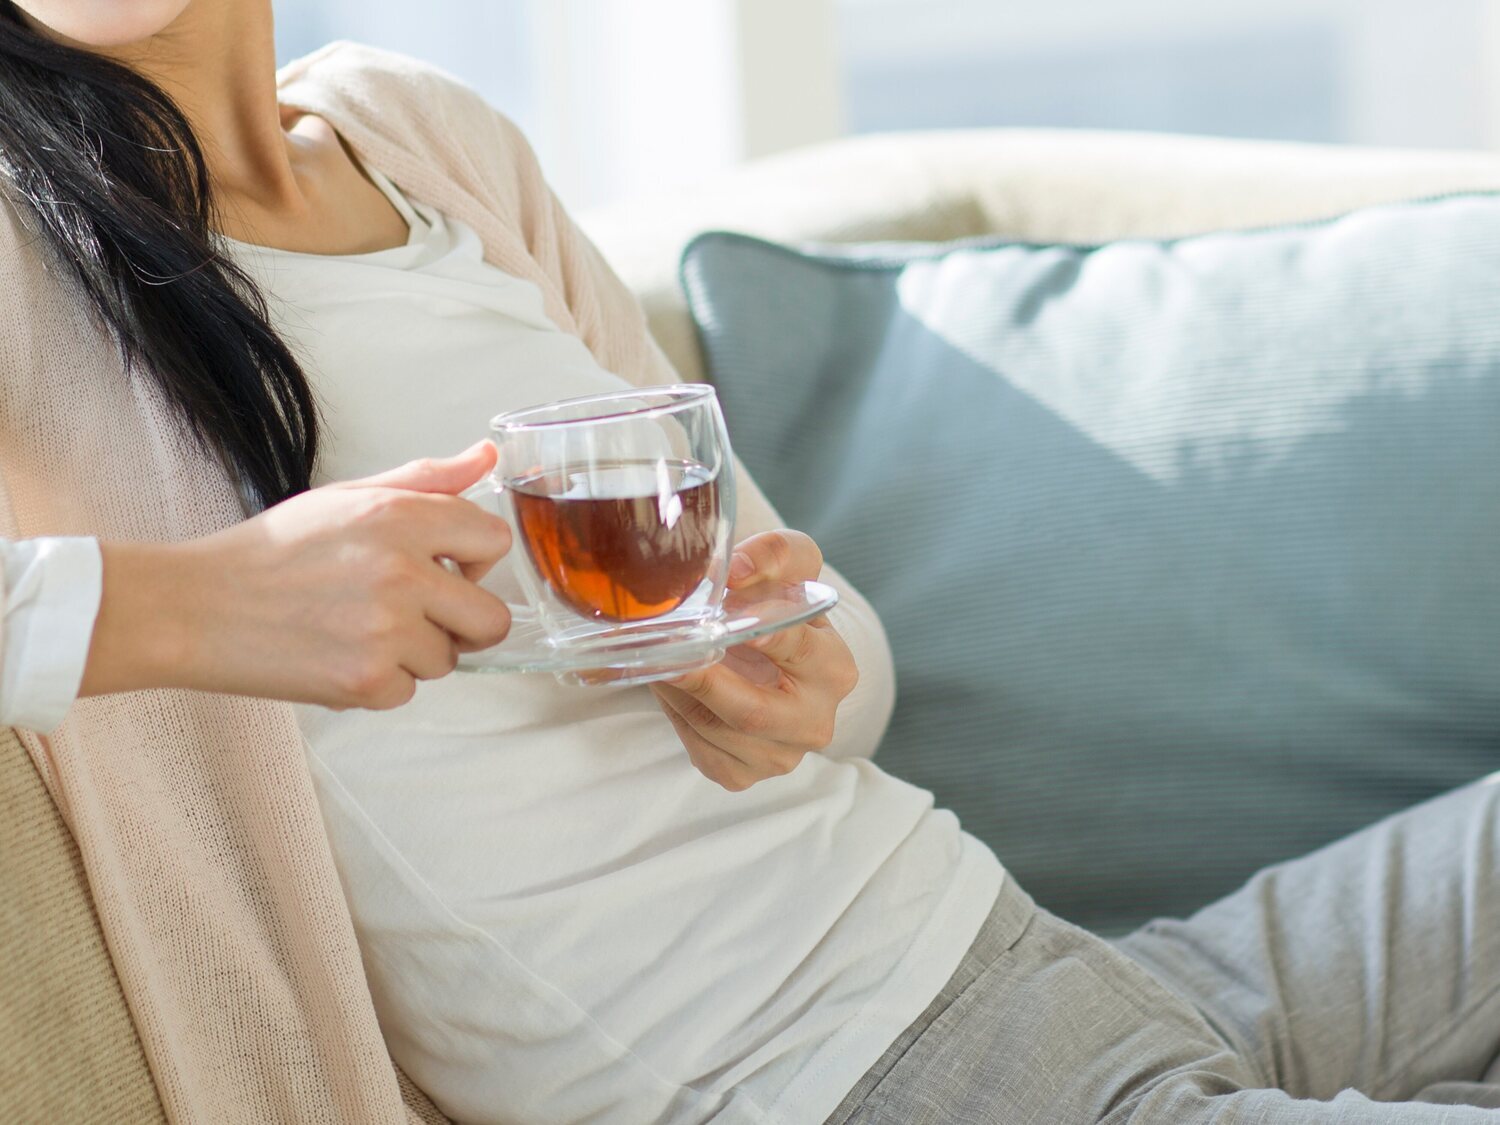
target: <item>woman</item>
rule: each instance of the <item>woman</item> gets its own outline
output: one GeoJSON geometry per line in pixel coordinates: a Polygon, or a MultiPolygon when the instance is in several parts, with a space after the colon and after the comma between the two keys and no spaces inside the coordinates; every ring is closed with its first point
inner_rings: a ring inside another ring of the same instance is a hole
{"type": "MultiPolygon", "coordinates": [[[[1113,947],[1038,911],[988,853],[923,795],[867,764],[893,698],[878,622],[851,590],[836,623],[804,627],[655,691],[566,689],[539,679],[444,678],[460,652],[504,636],[505,607],[474,584],[509,547],[506,527],[455,497],[492,465],[487,446],[377,474],[377,467],[450,449],[496,409],[671,376],[628,296],[546,192],[523,141],[467,91],[416,64],[351,47],[330,48],[274,80],[268,0],[0,1],[0,140],[8,199],[0,265],[12,303],[0,352],[7,605],[0,696],[3,721],[54,734],[27,741],[73,826],[159,1088],[175,1116],[208,1120],[397,1120],[400,1103],[370,1015],[371,996],[388,1051],[451,1115],[468,1121],[1463,1122],[1495,1120],[1500,1091],[1481,1081],[1500,1045],[1500,935],[1494,790],[1469,788],[1257,881],[1186,923],[1158,924],[1113,947]],[[309,765],[363,957],[366,995],[305,782],[309,765]]],[[[821,558],[750,490],[733,577],[740,583],[817,575],[821,558]]]]}

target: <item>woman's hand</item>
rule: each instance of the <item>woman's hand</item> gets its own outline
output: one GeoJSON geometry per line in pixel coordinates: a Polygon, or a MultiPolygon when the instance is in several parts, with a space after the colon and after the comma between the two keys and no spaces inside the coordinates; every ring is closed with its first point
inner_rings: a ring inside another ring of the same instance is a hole
{"type": "Polygon", "coordinates": [[[151,687],[183,687],[348,708],[392,708],[412,698],[417,682],[452,672],[459,654],[497,644],[509,631],[510,617],[503,601],[474,584],[508,551],[512,537],[504,521],[457,495],[493,468],[495,448],[485,442],[452,459],[415,462],[377,477],[311,490],[213,536],[181,544],[104,544],[104,594],[83,682],[84,695],[151,687]],[[457,562],[461,575],[443,566],[443,558],[457,562]]]}
{"type": "MultiPolygon", "coordinates": [[[[741,791],[762,780],[792,772],[807,753],[824,749],[832,742],[837,706],[855,687],[859,673],[849,648],[825,617],[732,649],[722,663],[652,687],[697,770],[729,791],[741,791]]],[[[783,530],[754,535],[737,546],[731,565],[729,584],[734,589],[765,581],[796,582],[818,578],[823,556],[811,538],[799,532],[783,530]]]]}

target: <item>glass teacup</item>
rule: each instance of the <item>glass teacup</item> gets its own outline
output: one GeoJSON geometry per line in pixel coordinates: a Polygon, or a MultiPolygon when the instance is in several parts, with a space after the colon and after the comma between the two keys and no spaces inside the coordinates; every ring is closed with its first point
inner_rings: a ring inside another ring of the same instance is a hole
{"type": "MultiPolygon", "coordinates": [[[[630,644],[668,647],[713,633],[722,611],[735,511],[734,467],[722,414],[712,386],[685,384],[599,394],[505,413],[491,420],[491,435],[500,455],[492,477],[468,495],[504,516],[514,531],[513,570],[550,643],[574,650],[630,644]]],[[[659,678],[680,669],[664,667],[631,680],[659,678]]],[[[710,662],[713,652],[689,665],[710,662]]]]}

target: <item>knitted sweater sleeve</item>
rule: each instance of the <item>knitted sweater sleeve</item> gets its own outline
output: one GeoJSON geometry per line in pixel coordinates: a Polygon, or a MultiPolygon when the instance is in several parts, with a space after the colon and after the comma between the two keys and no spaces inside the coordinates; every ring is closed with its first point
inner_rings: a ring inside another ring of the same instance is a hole
{"type": "MultiPolygon", "coordinates": [[[[0,486],[0,593],[0,724],[48,734],[61,723],[78,695],[102,593],[102,563],[97,540],[80,536],[19,537],[14,528],[14,504],[9,491],[0,486]]],[[[10,201],[0,198],[0,291],[7,293],[7,306],[0,318],[0,375],[5,376],[0,405],[13,418],[32,416],[35,406],[27,396],[28,374],[54,350],[54,341],[45,335],[35,306],[51,291],[33,272],[41,258],[22,254],[22,247],[37,240],[10,201]]]]}

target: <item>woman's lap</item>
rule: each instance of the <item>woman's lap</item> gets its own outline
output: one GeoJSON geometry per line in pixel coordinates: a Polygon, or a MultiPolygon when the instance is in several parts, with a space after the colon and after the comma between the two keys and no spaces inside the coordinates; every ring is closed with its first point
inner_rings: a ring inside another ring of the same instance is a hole
{"type": "Polygon", "coordinates": [[[1261,872],[1241,890],[1183,922],[1156,922],[1112,945],[1031,906],[1022,891],[1009,882],[995,914],[948,988],[853,1092],[831,1121],[857,1123],[1168,1123],[1175,1125],[1385,1125],[1462,1125],[1500,1122],[1496,1087],[1485,1084],[1500,1046],[1500,786],[1475,785],[1437,799],[1302,859],[1261,872]]]}

